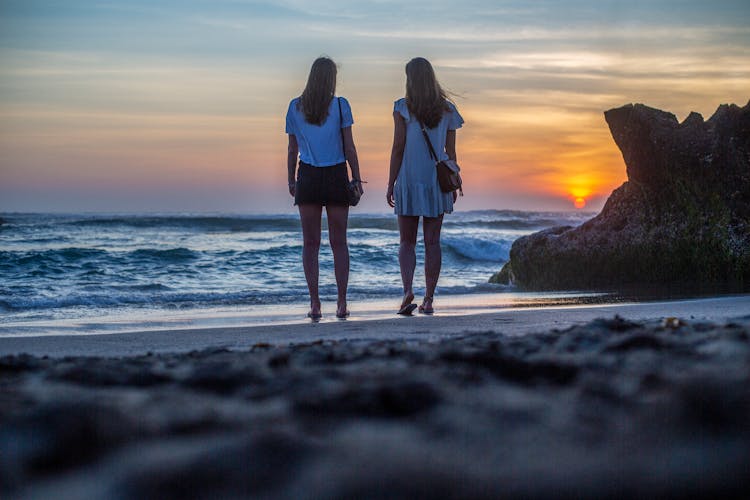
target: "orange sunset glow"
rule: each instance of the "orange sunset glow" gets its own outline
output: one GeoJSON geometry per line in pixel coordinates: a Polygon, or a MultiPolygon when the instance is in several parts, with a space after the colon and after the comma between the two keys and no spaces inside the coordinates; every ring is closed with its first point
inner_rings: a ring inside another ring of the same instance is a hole
{"type": "Polygon", "coordinates": [[[636,101],[673,112],[681,120],[693,109],[708,118],[721,102],[746,103],[750,79],[749,23],[742,22],[748,13],[729,1],[726,9],[686,1],[678,13],[661,6],[626,7],[605,2],[580,2],[565,8],[555,3],[476,2],[460,13],[451,2],[431,4],[430,26],[418,27],[424,6],[385,2],[377,5],[330,1],[318,6],[314,13],[304,1],[257,3],[217,2],[209,8],[188,4],[174,9],[139,1],[122,7],[78,3],[3,4],[0,19],[0,128],[0,210],[133,210],[273,212],[294,210],[286,190],[284,116],[289,100],[302,91],[312,59],[326,53],[339,63],[338,94],[348,97],[354,113],[354,135],[367,188],[359,211],[388,211],[384,196],[393,129],[392,102],[404,94],[404,64],[417,54],[429,58],[467,123],[458,133],[458,153],[466,189],[458,209],[513,208],[528,210],[599,210],[613,189],[626,180],[625,165],[604,121],[603,111],[636,101]]]}

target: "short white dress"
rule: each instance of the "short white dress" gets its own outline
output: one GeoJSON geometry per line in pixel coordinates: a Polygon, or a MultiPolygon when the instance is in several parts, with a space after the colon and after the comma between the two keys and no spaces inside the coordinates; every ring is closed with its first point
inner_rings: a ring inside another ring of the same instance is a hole
{"type": "MultiPolygon", "coordinates": [[[[406,124],[406,143],[400,170],[394,186],[395,213],[399,215],[433,217],[437,217],[445,213],[451,213],[453,209],[452,193],[442,193],[438,182],[435,162],[430,155],[429,148],[422,133],[419,121],[409,111],[404,97],[394,102],[394,111],[399,113],[404,119],[406,124]]],[[[446,131],[461,128],[464,121],[454,105],[448,101],[450,111],[445,113],[437,126],[426,131],[440,160],[449,159],[445,149],[446,131]]]]}

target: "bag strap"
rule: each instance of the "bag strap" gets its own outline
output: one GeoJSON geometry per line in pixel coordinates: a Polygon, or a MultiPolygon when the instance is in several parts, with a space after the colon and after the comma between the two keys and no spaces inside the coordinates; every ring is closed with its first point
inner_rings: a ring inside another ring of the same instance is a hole
{"type": "MultiPolygon", "coordinates": [[[[432,144],[430,139],[426,131],[424,124],[420,120],[419,125],[420,123],[422,133],[428,146],[431,157],[436,163],[436,168],[438,168],[439,161],[432,144]]],[[[462,197],[463,195],[462,185],[458,189],[462,197]]]]}
{"type": "Polygon", "coordinates": [[[420,121],[419,122],[422,133],[428,146],[431,157],[437,164],[439,161],[432,144],[430,139],[426,131],[424,124],[420,121]]]}
{"type": "MultiPolygon", "coordinates": [[[[346,159],[345,141],[343,129],[344,128],[340,126],[343,124],[343,117],[341,105],[341,97],[337,98],[338,103],[340,123],[339,125],[342,145],[343,152],[346,159]]],[[[368,183],[359,179],[354,179],[353,177],[352,181],[355,181],[359,183],[368,183]]],[[[347,175],[348,178],[348,172],[347,175]]]]}
{"type": "Polygon", "coordinates": [[[345,145],[343,128],[341,126],[343,123],[343,116],[341,106],[341,97],[336,98],[338,102],[339,116],[340,120],[339,127],[341,138],[342,150],[344,154],[345,158],[346,156],[345,145]]]}
{"type": "MultiPolygon", "coordinates": [[[[344,134],[343,129],[341,126],[343,123],[343,116],[341,106],[341,97],[337,97],[338,106],[339,112],[339,118],[340,120],[339,127],[341,138],[342,151],[345,158],[346,163],[346,154],[344,134]]],[[[347,173],[347,180],[348,178],[348,171],[347,173]]]]}

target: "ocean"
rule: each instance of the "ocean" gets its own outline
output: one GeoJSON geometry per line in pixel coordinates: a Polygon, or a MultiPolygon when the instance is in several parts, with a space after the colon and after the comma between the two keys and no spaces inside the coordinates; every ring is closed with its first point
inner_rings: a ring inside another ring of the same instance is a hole
{"type": "MultiPolygon", "coordinates": [[[[299,217],[295,214],[266,215],[206,214],[29,214],[1,213],[0,236],[0,335],[116,331],[160,326],[164,318],[178,318],[181,325],[194,326],[197,318],[235,317],[235,322],[293,310],[295,316],[309,305],[301,259],[302,244],[299,217]]],[[[581,212],[537,212],[488,210],[457,212],[445,217],[442,235],[443,265],[436,298],[480,294],[518,294],[512,287],[489,284],[487,279],[507,261],[513,241],[523,235],[557,225],[578,225],[593,215],[581,212]]],[[[396,217],[391,214],[355,214],[350,215],[348,234],[351,264],[349,302],[354,313],[358,302],[398,302],[402,293],[398,263],[398,234],[396,217]]],[[[335,303],[336,292],[332,258],[324,222],[320,258],[320,289],[322,301],[335,303]]],[[[420,240],[415,284],[418,295],[424,289],[423,248],[420,240]]]]}

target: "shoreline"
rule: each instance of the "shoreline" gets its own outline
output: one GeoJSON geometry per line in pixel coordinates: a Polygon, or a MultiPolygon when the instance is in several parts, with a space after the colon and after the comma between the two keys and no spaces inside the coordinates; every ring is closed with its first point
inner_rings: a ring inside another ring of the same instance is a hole
{"type": "MultiPolygon", "coordinates": [[[[48,318],[13,321],[0,325],[0,337],[32,337],[52,335],[81,334],[102,335],[133,332],[237,327],[263,327],[285,325],[306,324],[310,322],[306,315],[309,307],[305,300],[289,303],[215,306],[180,309],[116,309],[109,311],[93,311],[89,314],[54,319],[48,318]]],[[[444,316],[464,315],[535,306],[580,305],[591,303],[617,303],[622,301],[614,294],[595,292],[523,292],[507,291],[448,294],[439,296],[439,315],[444,316]]],[[[351,321],[393,319],[400,296],[361,298],[350,298],[351,321]]],[[[323,317],[321,322],[338,322],[333,313],[334,297],[323,299],[323,317]]]]}
{"type": "Polygon", "coordinates": [[[734,296],[631,303],[610,303],[594,305],[566,305],[514,308],[491,311],[479,309],[472,314],[452,314],[448,311],[431,316],[404,317],[376,315],[369,317],[355,315],[344,321],[331,320],[315,323],[298,321],[268,325],[243,325],[191,328],[173,328],[101,334],[80,333],[55,335],[0,337],[0,356],[24,353],[41,356],[106,356],[113,357],[142,355],[149,353],[176,353],[213,348],[236,350],[247,350],[258,344],[285,346],[321,341],[368,341],[403,340],[434,341],[476,333],[494,332],[510,336],[524,335],[565,329],[600,318],[610,318],[617,315],[629,320],[642,321],[671,317],[703,321],[723,322],[750,315],[750,295],[735,295],[734,296]]]}

